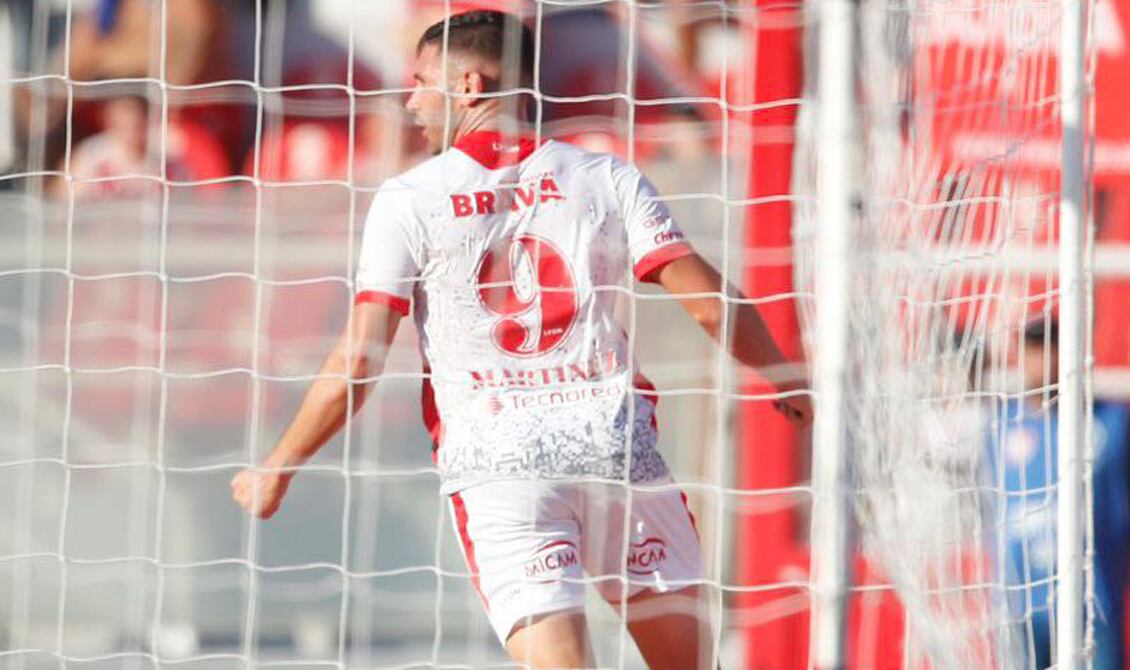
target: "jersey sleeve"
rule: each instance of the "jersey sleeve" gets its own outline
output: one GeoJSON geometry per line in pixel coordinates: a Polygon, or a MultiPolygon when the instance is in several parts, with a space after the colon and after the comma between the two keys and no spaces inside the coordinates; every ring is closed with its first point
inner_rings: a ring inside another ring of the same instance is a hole
{"type": "Polygon", "coordinates": [[[616,162],[613,169],[613,178],[620,202],[634,274],[641,281],[655,282],[660,269],[672,261],[694,253],[693,249],[675,222],[666,204],[660,200],[653,184],[636,167],[616,162]]]}
{"type": "Polygon", "coordinates": [[[419,223],[412,210],[408,190],[396,181],[389,180],[377,192],[366,217],[356,278],[354,303],[373,302],[385,304],[404,315],[409,312],[410,299],[420,272],[421,245],[418,229],[419,223]]]}

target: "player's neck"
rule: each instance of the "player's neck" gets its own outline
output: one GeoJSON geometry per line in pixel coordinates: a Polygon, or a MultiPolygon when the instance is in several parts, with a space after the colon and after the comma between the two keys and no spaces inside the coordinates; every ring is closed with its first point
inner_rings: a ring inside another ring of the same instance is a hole
{"type": "Polygon", "coordinates": [[[492,100],[468,110],[456,128],[452,138],[453,144],[470,134],[478,132],[498,132],[516,136],[523,134],[528,125],[516,117],[505,113],[501,110],[497,100],[492,100]]]}

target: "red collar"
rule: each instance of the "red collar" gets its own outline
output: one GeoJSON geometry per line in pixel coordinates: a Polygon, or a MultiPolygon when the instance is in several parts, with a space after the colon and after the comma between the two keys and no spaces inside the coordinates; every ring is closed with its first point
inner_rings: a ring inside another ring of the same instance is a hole
{"type": "Polygon", "coordinates": [[[453,146],[484,166],[489,169],[496,169],[516,164],[524,160],[538,147],[533,137],[523,136],[503,136],[500,132],[492,130],[483,130],[470,133],[460,138],[453,146]]]}

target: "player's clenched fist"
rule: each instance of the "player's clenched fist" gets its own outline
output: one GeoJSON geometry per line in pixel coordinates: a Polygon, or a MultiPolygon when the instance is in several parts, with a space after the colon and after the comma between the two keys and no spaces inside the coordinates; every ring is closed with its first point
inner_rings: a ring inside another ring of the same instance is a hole
{"type": "Polygon", "coordinates": [[[773,401],[773,407],[795,425],[800,428],[808,428],[813,422],[813,408],[811,400],[803,383],[794,381],[777,385],[777,390],[782,393],[789,393],[801,390],[802,393],[779,398],[773,401]]]}
{"type": "Polygon", "coordinates": [[[804,428],[812,424],[813,416],[813,412],[810,398],[805,395],[799,395],[779,399],[774,401],[773,405],[776,410],[781,413],[790,421],[799,427],[804,428]]]}
{"type": "Polygon", "coordinates": [[[279,508],[294,473],[285,473],[246,469],[235,476],[231,482],[232,497],[243,509],[264,519],[270,518],[279,508]]]}

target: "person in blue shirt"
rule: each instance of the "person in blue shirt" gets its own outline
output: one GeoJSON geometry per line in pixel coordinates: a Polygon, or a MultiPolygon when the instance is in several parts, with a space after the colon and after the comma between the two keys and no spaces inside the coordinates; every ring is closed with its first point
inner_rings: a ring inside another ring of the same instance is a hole
{"type": "MultiPolygon", "coordinates": [[[[1024,381],[1024,394],[1007,402],[1003,428],[992,441],[991,459],[996,486],[1004,486],[1004,576],[1012,618],[1018,622],[1018,641],[1028,661],[1024,667],[1046,668],[1051,664],[1051,645],[1054,623],[1054,593],[1051,586],[1055,573],[1056,545],[1055,518],[1057,407],[1055,388],[1058,364],[1058,330],[1056,322],[1041,319],[1025,328],[1021,365],[1024,381]]],[[[1112,670],[1123,668],[1123,595],[1126,585],[1130,527],[1130,461],[1126,452],[1130,414],[1124,404],[1099,401],[1094,406],[1094,439],[1093,502],[1095,557],[1094,586],[1096,602],[1095,629],[1095,669],[1112,670]]]]}

